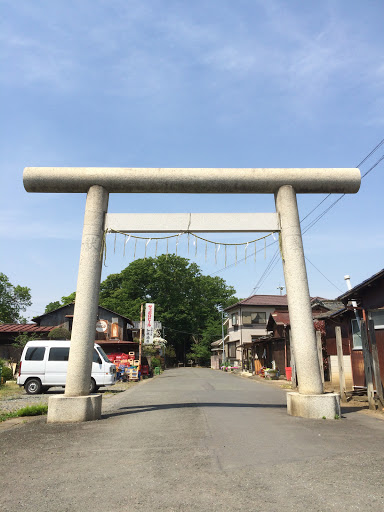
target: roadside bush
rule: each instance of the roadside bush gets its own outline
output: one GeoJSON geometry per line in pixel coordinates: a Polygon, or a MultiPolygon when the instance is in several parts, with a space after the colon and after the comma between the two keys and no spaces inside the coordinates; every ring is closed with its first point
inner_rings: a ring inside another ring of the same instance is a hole
{"type": "Polygon", "coordinates": [[[12,369],[6,366],[3,366],[2,369],[2,379],[3,383],[4,383],[13,379],[13,374],[12,369]]]}
{"type": "Polygon", "coordinates": [[[4,361],[6,360],[0,358],[0,367],[2,367],[2,380],[4,384],[5,382],[13,379],[13,374],[12,369],[7,366],[7,361],[4,361]]]}
{"type": "Polygon", "coordinates": [[[152,357],[151,360],[151,368],[154,369],[156,367],[161,367],[161,360],[157,357],[152,357]]]}
{"type": "Polygon", "coordinates": [[[70,331],[65,328],[61,327],[56,328],[49,332],[48,337],[49,339],[54,340],[70,340],[71,336],[71,335],[70,331]]]}

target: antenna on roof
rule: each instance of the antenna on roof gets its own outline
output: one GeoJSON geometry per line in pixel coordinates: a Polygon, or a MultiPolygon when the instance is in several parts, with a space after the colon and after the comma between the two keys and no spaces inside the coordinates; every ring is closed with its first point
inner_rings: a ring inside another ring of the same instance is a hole
{"type": "Polygon", "coordinates": [[[280,285],[280,282],[279,285],[277,288],[279,291],[280,289],[280,297],[282,294],[282,292],[285,287],[280,285]]]}

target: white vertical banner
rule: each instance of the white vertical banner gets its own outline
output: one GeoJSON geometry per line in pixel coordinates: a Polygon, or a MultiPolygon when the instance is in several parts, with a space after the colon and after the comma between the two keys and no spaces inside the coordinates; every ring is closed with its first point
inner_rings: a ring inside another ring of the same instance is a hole
{"type": "Polygon", "coordinates": [[[154,312],[155,304],[151,303],[146,303],[145,310],[145,327],[144,340],[144,344],[153,344],[154,330],[154,312]]]}

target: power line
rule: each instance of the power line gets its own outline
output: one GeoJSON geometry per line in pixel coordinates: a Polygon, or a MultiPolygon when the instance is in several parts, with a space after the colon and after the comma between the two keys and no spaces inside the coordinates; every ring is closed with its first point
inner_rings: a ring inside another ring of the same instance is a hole
{"type": "MultiPolygon", "coordinates": [[[[334,201],[328,208],[321,213],[313,220],[306,227],[301,234],[304,235],[310,229],[336,205],[346,194],[342,194],[339,198],[334,201]]],[[[261,286],[270,274],[277,264],[278,260],[273,263],[274,260],[277,254],[277,250],[270,263],[260,278],[253,290],[252,293],[261,287],[261,286]]],[[[359,167],[384,144],[384,138],[382,141],[355,167],[359,167]]],[[[382,155],[371,167],[369,170],[364,173],[361,179],[365,178],[380,162],[384,160],[384,155],[382,155]]],[[[300,222],[301,223],[310,215],[322,204],[332,195],[328,194],[325,198],[308,213],[300,222]]],[[[337,288],[341,292],[343,291],[329,280],[308,258],[306,258],[309,263],[331,284],[337,288]]]]}
{"type": "Polygon", "coordinates": [[[384,155],[382,155],[382,157],[362,176],[362,179],[368,175],[384,158],[384,155]]]}
{"type": "Polygon", "coordinates": [[[302,236],[303,235],[312,227],[329,211],[347,194],[343,194],[335,201],[324,211],[315,218],[302,232],[302,236]]]}
{"type": "Polygon", "coordinates": [[[265,279],[269,273],[269,269],[270,271],[272,264],[273,266],[276,261],[276,259],[278,255],[279,250],[277,249],[275,252],[268,265],[261,276],[253,289],[251,293],[251,295],[262,285],[265,279]]]}
{"type": "MultiPolygon", "coordinates": [[[[344,193],[337,199],[324,211],[309,224],[304,230],[302,234],[304,235],[308,230],[312,227],[330,210],[347,194],[344,193]]],[[[365,172],[361,179],[365,178],[380,162],[384,160],[384,155],[382,155],[371,167],[369,170],[365,172]]],[[[326,197],[323,201],[328,198],[331,194],[329,194],[326,197]]],[[[316,207],[310,212],[311,213],[318,207],[316,207]]],[[[309,214],[308,215],[304,218],[308,217],[309,214]]]]}
{"type": "MultiPolygon", "coordinates": [[[[279,259],[276,260],[277,251],[276,251],[266,269],[253,289],[251,294],[259,288],[264,282],[278,263],[279,259]]],[[[302,233],[303,236],[310,229],[336,205],[346,194],[343,194],[337,199],[306,226],[302,233]]],[[[357,164],[357,168],[367,161],[384,143],[384,137],[362,161],[357,164]]],[[[300,224],[306,219],[333,194],[329,194],[319,202],[300,222],[300,224]]],[[[384,155],[382,155],[379,160],[376,161],[374,165],[363,174],[361,179],[365,178],[380,162],[384,160],[384,155]]],[[[228,268],[230,268],[246,260],[246,258],[242,258],[235,263],[210,274],[211,276],[219,273],[228,268]]],[[[320,270],[315,267],[334,287],[335,285],[323,274],[322,274],[320,270]]],[[[277,243],[275,241],[267,245],[267,248],[277,243]]],[[[259,249],[256,253],[262,251],[264,249],[259,249]]],[[[253,256],[255,253],[251,253],[249,257],[253,256]]],[[[308,261],[314,266],[312,262],[308,261]]]]}
{"type": "Polygon", "coordinates": [[[374,154],[379,147],[384,144],[384,137],[371,152],[355,167],[359,168],[372,154],[374,154]]]}
{"type": "Polygon", "coordinates": [[[331,284],[342,293],[343,293],[343,290],[342,290],[336,285],[325,276],[310,260],[306,257],[305,258],[320,274],[331,284]]]}
{"type": "MultiPolygon", "coordinates": [[[[237,260],[236,262],[209,274],[211,276],[215,275],[223,271],[224,270],[231,268],[235,266],[239,263],[241,263],[247,259],[249,259],[253,256],[255,255],[255,252],[253,252],[248,255],[247,254],[247,258],[243,257],[243,258],[237,260]]],[[[264,251],[265,249],[274,245],[278,242],[275,240],[269,244],[266,244],[266,246],[256,250],[256,253],[256,254],[259,253],[264,251]]]]}
{"type": "MultiPolygon", "coordinates": [[[[357,169],[358,168],[370,158],[384,143],[384,137],[371,151],[363,160],[356,165],[357,169]]],[[[300,222],[302,222],[309,216],[325,201],[333,194],[329,193],[326,197],[305,216],[300,222]]],[[[369,171],[362,176],[362,179],[372,170],[371,168],[369,171]]],[[[374,167],[381,161],[383,157],[376,164],[374,167]]]]}

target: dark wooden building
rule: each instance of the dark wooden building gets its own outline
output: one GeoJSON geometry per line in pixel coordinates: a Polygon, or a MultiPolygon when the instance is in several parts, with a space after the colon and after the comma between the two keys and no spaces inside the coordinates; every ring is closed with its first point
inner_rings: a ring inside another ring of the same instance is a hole
{"type": "MultiPolygon", "coordinates": [[[[64,327],[71,333],[74,313],[74,302],[66,305],[32,319],[36,323],[30,324],[0,324],[0,357],[9,360],[18,360],[21,354],[21,350],[14,347],[13,345],[18,334],[24,333],[37,336],[41,339],[46,339],[50,331],[57,327],[64,327]]],[[[126,353],[134,351],[136,359],[138,356],[138,343],[133,342],[132,334],[133,322],[128,318],[101,306],[98,306],[98,312],[97,321],[95,327],[95,342],[99,344],[107,354],[116,353],[126,353]]]]}
{"type": "MultiPolygon", "coordinates": [[[[384,381],[384,269],[369,278],[337,298],[344,304],[345,308],[335,318],[344,324],[345,328],[345,336],[348,342],[351,358],[354,386],[365,386],[364,365],[361,335],[358,318],[363,319],[368,326],[368,320],[372,320],[374,325],[374,330],[379,360],[381,380],[384,381]]],[[[371,334],[367,331],[368,340],[371,342],[371,334]]],[[[328,349],[331,349],[331,342],[328,349]]]]}
{"type": "MultiPolygon", "coordinates": [[[[254,346],[255,356],[259,362],[258,366],[270,367],[274,364],[284,376],[286,372],[286,367],[290,367],[291,363],[290,336],[290,322],[288,310],[284,311],[275,310],[268,318],[267,329],[268,335],[256,341],[254,346]]],[[[319,330],[322,326],[318,324],[318,318],[329,315],[342,307],[342,303],[339,301],[331,300],[318,297],[311,298],[312,312],[315,329],[319,330]]],[[[326,369],[330,366],[326,359],[323,364],[326,369]]],[[[324,358],[327,357],[324,351],[324,358]]]]}
{"type": "MultiPolygon", "coordinates": [[[[99,305],[98,308],[97,321],[95,327],[95,342],[101,346],[107,354],[119,352],[137,351],[138,344],[133,342],[132,333],[133,321],[126,317],[99,305]]],[[[63,327],[68,329],[71,333],[74,313],[74,303],[71,303],[32,319],[35,323],[41,327],[48,326],[63,327]]]]}

